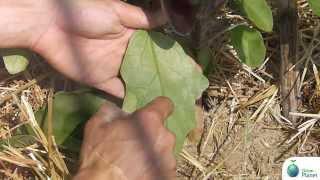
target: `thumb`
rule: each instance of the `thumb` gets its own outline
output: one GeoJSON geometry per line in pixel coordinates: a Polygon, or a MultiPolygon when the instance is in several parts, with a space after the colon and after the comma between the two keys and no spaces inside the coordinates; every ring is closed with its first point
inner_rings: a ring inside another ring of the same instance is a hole
{"type": "Polygon", "coordinates": [[[113,6],[114,9],[120,18],[121,23],[125,26],[130,28],[139,29],[150,29],[164,24],[168,21],[167,20],[166,16],[162,13],[161,9],[155,12],[151,12],[143,9],[139,7],[120,1],[116,1],[113,6]]]}
{"type": "Polygon", "coordinates": [[[158,97],[145,106],[141,109],[137,111],[136,110],[136,115],[143,117],[147,119],[154,120],[160,120],[163,124],[165,121],[171,114],[173,112],[174,106],[173,102],[168,98],[166,97],[158,97]]]}

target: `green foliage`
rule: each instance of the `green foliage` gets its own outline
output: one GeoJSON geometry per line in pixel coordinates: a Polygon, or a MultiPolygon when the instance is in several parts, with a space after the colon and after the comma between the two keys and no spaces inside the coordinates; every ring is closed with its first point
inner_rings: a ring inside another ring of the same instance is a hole
{"type": "Polygon", "coordinates": [[[126,84],[126,93],[124,101],[123,109],[128,112],[132,112],[148,103],[158,96],[165,96],[170,98],[175,104],[175,109],[173,113],[166,122],[167,127],[176,135],[176,145],[175,152],[178,153],[181,149],[186,136],[190,130],[195,127],[195,101],[201,94],[204,89],[208,87],[208,80],[197,70],[190,57],[187,56],[180,45],[175,41],[168,37],[160,33],[154,32],[148,32],[140,30],[134,34],[129,44],[121,69],[121,74],[126,84]]]}
{"type": "Polygon", "coordinates": [[[214,64],[212,62],[213,56],[209,47],[203,47],[198,50],[197,57],[197,61],[198,63],[201,67],[203,71],[203,75],[204,73],[207,77],[211,71],[214,67],[214,64]]]}
{"type": "Polygon", "coordinates": [[[8,49],[6,50],[2,50],[4,51],[0,53],[4,56],[3,57],[4,63],[7,71],[11,74],[16,74],[21,72],[25,70],[27,67],[29,63],[28,59],[30,58],[30,54],[28,51],[20,49],[8,49]]]}
{"type": "Polygon", "coordinates": [[[36,140],[34,136],[28,135],[16,135],[9,138],[0,140],[0,150],[2,150],[4,145],[7,145],[16,148],[21,148],[32,145],[32,144],[36,143],[36,140]]]}
{"type": "Polygon", "coordinates": [[[273,28],[273,19],[272,12],[270,7],[267,3],[266,0],[237,0],[237,3],[239,7],[248,18],[251,21],[260,29],[267,32],[271,32],[273,28]]]}
{"type": "MultiPolygon", "coordinates": [[[[82,132],[82,128],[87,120],[99,109],[100,105],[104,102],[103,98],[96,95],[89,91],[77,91],[73,92],[60,92],[56,93],[54,97],[53,110],[53,135],[55,136],[55,140],[58,145],[62,145],[68,148],[76,151],[80,149],[82,132]]],[[[36,118],[41,128],[46,132],[48,119],[47,114],[47,110],[44,108],[36,113],[36,118]]]]}
{"type": "Polygon", "coordinates": [[[310,6],[313,12],[318,16],[320,16],[320,0],[308,0],[310,6]]]}
{"type": "Polygon", "coordinates": [[[262,36],[260,32],[256,30],[243,25],[242,25],[235,27],[231,32],[231,37],[232,43],[237,52],[238,55],[242,62],[253,68],[258,67],[262,64],[265,58],[266,54],[266,48],[264,44],[262,36]]]}

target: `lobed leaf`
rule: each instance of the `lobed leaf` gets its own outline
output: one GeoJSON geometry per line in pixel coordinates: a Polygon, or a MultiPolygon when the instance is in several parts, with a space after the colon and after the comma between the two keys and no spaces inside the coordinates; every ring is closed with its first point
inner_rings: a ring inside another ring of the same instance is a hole
{"type": "Polygon", "coordinates": [[[123,106],[123,109],[128,112],[132,112],[148,103],[158,96],[165,96],[170,98],[175,105],[175,109],[173,113],[166,122],[166,126],[176,135],[176,143],[175,152],[178,153],[181,149],[184,141],[189,131],[195,127],[195,101],[208,86],[208,81],[196,68],[190,57],[188,57],[179,44],[169,37],[157,32],[148,32],[140,30],[135,32],[129,44],[121,69],[121,74],[126,86],[126,93],[123,106]]]}

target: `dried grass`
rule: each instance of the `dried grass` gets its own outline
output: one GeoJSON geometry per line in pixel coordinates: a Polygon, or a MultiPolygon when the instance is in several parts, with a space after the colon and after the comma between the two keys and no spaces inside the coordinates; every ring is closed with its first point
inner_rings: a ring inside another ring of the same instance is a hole
{"type": "MultiPolygon", "coordinates": [[[[212,45],[215,55],[214,59],[216,66],[215,72],[210,75],[210,86],[206,93],[207,97],[206,105],[210,108],[205,114],[205,128],[203,134],[202,141],[197,144],[186,143],[183,154],[189,154],[193,159],[179,159],[179,179],[280,179],[282,163],[286,158],[293,156],[319,156],[319,125],[320,99],[320,91],[318,70],[320,63],[319,18],[314,16],[310,10],[305,0],[298,1],[300,22],[299,35],[299,61],[294,67],[301,69],[300,95],[304,102],[299,105],[299,112],[291,112],[290,114],[299,118],[298,125],[292,122],[281,115],[280,98],[278,92],[279,71],[277,70],[279,58],[279,37],[276,33],[264,35],[268,52],[267,57],[262,66],[254,70],[238,63],[238,58],[223,33],[219,36],[223,43],[218,45],[219,50],[212,45]],[[205,170],[198,168],[205,166],[205,170]]],[[[241,17],[234,15],[230,10],[225,10],[226,17],[234,24],[246,23],[241,17]]],[[[221,42],[221,40],[206,38],[203,43],[221,42]]],[[[211,28],[209,24],[207,29],[211,28]]]]}
{"type": "Polygon", "coordinates": [[[17,75],[12,78],[0,78],[0,120],[2,127],[0,130],[1,140],[8,139],[8,140],[1,143],[0,162],[1,171],[0,172],[0,178],[3,179],[9,178],[16,179],[26,179],[30,178],[43,179],[65,179],[69,173],[68,169],[64,161],[64,157],[59,151],[57,146],[54,142],[52,136],[47,136],[42,130],[36,121],[34,112],[45,106],[49,98],[49,111],[52,112],[52,90],[49,94],[45,84],[47,84],[44,80],[50,75],[47,65],[36,60],[29,70],[23,74],[17,75]],[[19,127],[29,127],[30,131],[28,134],[36,140],[33,144],[28,144],[28,142],[23,142],[21,147],[17,147],[14,141],[10,141],[11,136],[16,133],[19,127]],[[43,66],[41,71],[32,69],[32,67],[38,67],[43,66]],[[39,84],[44,81],[41,85],[39,84]]]}
{"type": "MultiPolygon", "coordinates": [[[[301,20],[299,31],[299,61],[294,67],[301,69],[301,80],[298,85],[303,103],[299,107],[299,111],[289,113],[300,118],[297,125],[281,115],[280,98],[278,94],[278,78],[277,65],[279,53],[279,38],[276,33],[264,35],[268,52],[267,57],[262,66],[255,70],[239,63],[238,58],[226,38],[226,33],[231,27],[223,28],[219,30],[209,27],[220,23],[214,22],[204,16],[204,23],[209,24],[203,31],[203,43],[212,47],[214,53],[215,71],[209,76],[210,86],[206,93],[205,104],[206,108],[203,134],[200,142],[196,144],[187,141],[178,161],[178,179],[280,179],[282,161],[291,156],[320,156],[319,142],[320,134],[319,119],[320,101],[318,101],[318,71],[320,52],[320,41],[319,37],[320,19],[314,16],[307,5],[306,0],[299,0],[299,16],[301,20]]],[[[30,177],[36,177],[40,179],[63,179],[69,172],[65,164],[65,157],[59,151],[55,143],[50,126],[47,135],[40,129],[34,118],[34,113],[48,103],[49,115],[52,108],[52,87],[45,79],[51,71],[48,66],[35,58],[35,62],[26,73],[8,77],[4,69],[0,64],[0,140],[9,139],[21,126],[30,126],[35,135],[36,143],[23,147],[16,147],[7,143],[1,146],[0,159],[0,179],[26,179],[30,177]]],[[[241,23],[247,23],[241,18],[225,8],[223,16],[234,24],[241,23]]]]}

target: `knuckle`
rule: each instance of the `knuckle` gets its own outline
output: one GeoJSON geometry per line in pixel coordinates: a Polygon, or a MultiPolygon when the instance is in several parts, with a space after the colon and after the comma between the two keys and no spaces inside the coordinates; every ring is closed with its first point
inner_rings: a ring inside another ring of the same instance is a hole
{"type": "Polygon", "coordinates": [[[175,134],[171,133],[173,132],[168,132],[167,139],[166,140],[170,146],[174,146],[176,142],[176,138],[175,134]]]}
{"type": "Polygon", "coordinates": [[[174,149],[176,141],[176,136],[172,133],[167,130],[163,131],[162,132],[162,139],[161,137],[158,144],[160,145],[159,148],[160,149],[165,152],[167,152],[169,149],[170,151],[174,149]]]}
{"type": "Polygon", "coordinates": [[[160,122],[161,122],[161,118],[162,118],[160,114],[155,111],[141,111],[138,116],[140,118],[138,119],[149,121],[155,122],[153,121],[160,122]]]}
{"type": "Polygon", "coordinates": [[[86,123],[84,127],[84,135],[91,133],[89,132],[99,131],[99,128],[102,127],[103,124],[107,124],[109,123],[105,123],[97,116],[93,116],[95,117],[90,118],[86,123]]]}
{"type": "Polygon", "coordinates": [[[176,159],[175,158],[173,154],[171,160],[171,161],[168,166],[169,166],[170,169],[176,169],[177,165],[176,159]]]}
{"type": "Polygon", "coordinates": [[[173,151],[166,151],[163,155],[162,153],[162,157],[166,157],[163,159],[163,163],[164,163],[166,168],[168,169],[166,170],[173,170],[173,171],[175,170],[177,166],[177,162],[175,157],[173,153],[171,152],[173,151]]]}
{"type": "Polygon", "coordinates": [[[88,134],[91,130],[92,131],[95,125],[95,119],[90,119],[90,120],[86,122],[84,129],[84,134],[88,134]]]}
{"type": "Polygon", "coordinates": [[[145,114],[146,119],[155,120],[161,120],[161,115],[158,113],[154,111],[146,111],[145,114]]]}

